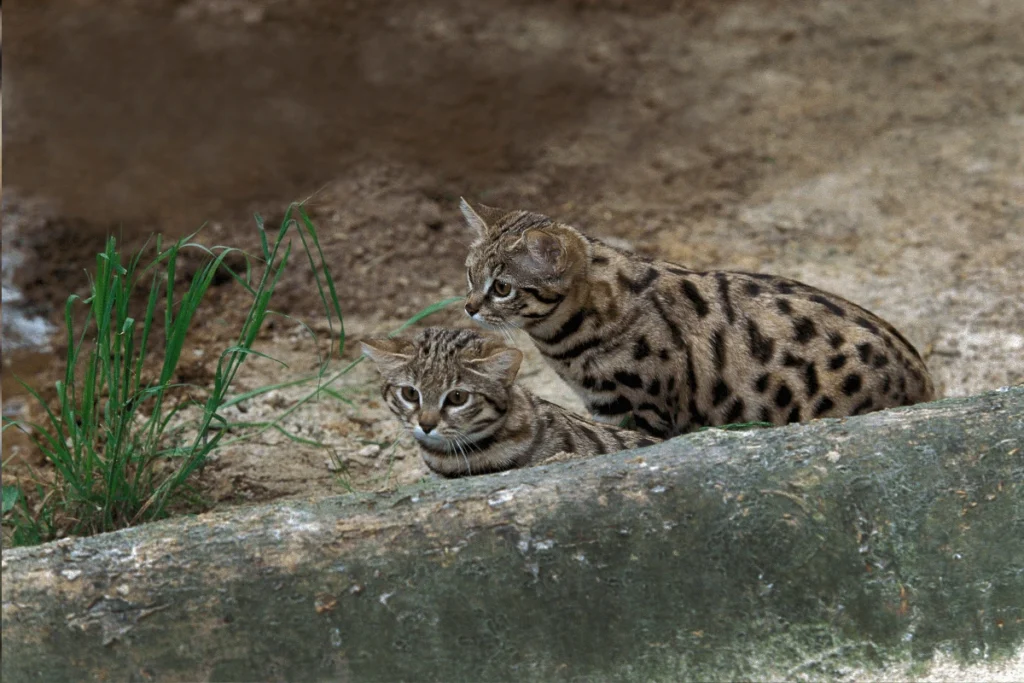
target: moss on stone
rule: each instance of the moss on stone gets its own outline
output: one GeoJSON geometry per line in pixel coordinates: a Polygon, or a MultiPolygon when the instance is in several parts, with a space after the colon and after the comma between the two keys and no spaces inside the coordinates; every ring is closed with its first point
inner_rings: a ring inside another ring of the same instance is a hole
{"type": "Polygon", "coordinates": [[[754,432],[713,431],[682,437],[643,451],[418,487],[389,496],[272,505],[161,523],[109,535],[4,552],[4,679],[79,680],[85,675],[226,680],[724,680],[796,676],[825,680],[853,671],[892,671],[946,652],[960,663],[1001,661],[1017,652],[1024,634],[1024,387],[856,418],[754,432]]]}

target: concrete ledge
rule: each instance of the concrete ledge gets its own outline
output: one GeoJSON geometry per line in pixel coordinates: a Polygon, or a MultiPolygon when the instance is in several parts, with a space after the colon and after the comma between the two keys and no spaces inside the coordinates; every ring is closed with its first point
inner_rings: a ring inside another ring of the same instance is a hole
{"type": "Polygon", "coordinates": [[[749,432],[707,431],[639,451],[451,482],[440,481],[389,496],[346,496],[311,502],[292,502],[167,521],[111,534],[3,552],[3,680],[633,680],[834,679],[839,673],[910,678],[926,674],[935,656],[996,672],[1024,642],[1024,387],[853,418],[749,432]]]}

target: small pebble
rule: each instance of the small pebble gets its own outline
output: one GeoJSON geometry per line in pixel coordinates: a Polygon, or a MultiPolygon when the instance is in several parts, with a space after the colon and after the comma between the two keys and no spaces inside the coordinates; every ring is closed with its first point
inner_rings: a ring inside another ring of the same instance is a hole
{"type": "Polygon", "coordinates": [[[381,449],[379,445],[371,444],[364,447],[357,452],[356,455],[362,457],[375,457],[380,454],[381,449]]]}

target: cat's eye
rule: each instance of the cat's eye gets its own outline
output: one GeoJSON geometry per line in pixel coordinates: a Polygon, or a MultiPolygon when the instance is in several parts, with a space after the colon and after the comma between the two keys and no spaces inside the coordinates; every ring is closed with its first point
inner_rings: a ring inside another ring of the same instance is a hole
{"type": "Polygon", "coordinates": [[[419,393],[414,387],[407,385],[401,387],[399,391],[400,397],[407,402],[412,403],[418,403],[419,399],[419,393]]]}
{"type": "Polygon", "coordinates": [[[451,406],[460,406],[465,405],[469,398],[469,392],[457,389],[448,393],[445,398],[445,404],[451,406]]]}
{"type": "Polygon", "coordinates": [[[496,297],[503,298],[508,296],[511,294],[512,288],[509,283],[501,280],[495,280],[492,285],[491,290],[496,297]]]}

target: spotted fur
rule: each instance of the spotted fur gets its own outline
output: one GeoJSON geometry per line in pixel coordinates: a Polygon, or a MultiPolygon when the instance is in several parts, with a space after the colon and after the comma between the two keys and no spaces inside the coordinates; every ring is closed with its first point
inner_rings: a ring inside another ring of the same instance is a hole
{"type": "Polygon", "coordinates": [[[587,456],[649,445],[658,441],[648,436],[591,421],[539,398],[514,383],[523,354],[473,330],[428,328],[413,338],[374,339],[363,342],[363,352],[376,363],[382,377],[382,396],[390,409],[418,441],[424,461],[432,471],[447,477],[481,474],[521,467],[564,453],[587,456]]]}
{"type": "Polygon", "coordinates": [[[484,326],[525,329],[548,362],[579,395],[595,419],[617,424],[629,415],[637,429],[660,438],[707,426],[758,420],[780,425],[820,417],[846,416],[930,400],[935,396],[930,375],[917,350],[892,325],[853,303],[797,281],[771,275],[720,271],[699,272],[675,264],[646,259],[592,239],[571,227],[536,213],[472,207],[463,201],[462,210],[476,237],[467,259],[467,314],[484,326]]]}

